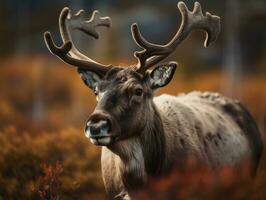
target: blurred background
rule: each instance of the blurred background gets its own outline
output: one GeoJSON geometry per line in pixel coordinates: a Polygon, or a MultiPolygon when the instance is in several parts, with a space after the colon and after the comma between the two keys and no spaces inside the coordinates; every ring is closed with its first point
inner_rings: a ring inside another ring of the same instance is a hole
{"type": "MultiPolygon", "coordinates": [[[[177,0],[137,0],[133,1],[111,0],[48,0],[44,1],[30,0],[1,0],[0,5],[0,108],[0,200],[7,199],[50,199],[59,197],[63,199],[104,199],[105,195],[100,173],[100,148],[94,147],[84,136],[83,129],[86,119],[93,110],[96,104],[94,95],[80,80],[74,68],[70,67],[49,53],[44,43],[43,36],[44,31],[49,30],[53,35],[57,44],[61,44],[58,23],[58,17],[62,7],[69,6],[75,13],[80,9],[84,9],[89,17],[93,10],[98,9],[102,16],[109,16],[113,19],[111,29],[99,28],[100,38],[96,40],[78,32],[73,32],[73,38],[77,47],[87,55],[102,63],[126,66],[136,62],[133,52],[139,49],[133,41],[130,31],[130,27],[133,22],[137,22],[145,38],[152,42],[163,44],[173,37],[179,26],[181,17],[177,8],[177,0]]],[[[206,35],[201,32],[194,32],[173,54],[168,60],[179,61],[179,67],[172,82],[164,88],[158,91],[158,95],[164,93],[176,94],[196,90],[219,92],[227,96],[239,99],[249,110],[255,118],[264,137],[266,122],[266,0],[228,0],[222,1],[200,0],[204,12],[208,11],[221,17],[222,31],[217,41],[208,48],[202,47],[206,35]]],[[[232,197],[251,197],[255,199],[266,199],[266,158],[262,159],[258,178],[253,182],[234,182],[230,173],[225,173],[225,185],[229,183],[232,197]]],[[[202,193],[202,190],[183,189],[181,184],[176,191],[184,191],[181,199],[189,199],[202,193]]],[[[216,199],[229,188],[223,187],[212,191],[211,196],[216,199]]],[[[190,0],[184,0],[186,4],[191,10],[195,1],[190,0]]],[[[164,187],[167,195],[175,186],[168,183],[169,187],[164,187]]],[[[167,199],[162,190],[159,199],[167,199]]],[[[180,198],[181,193],[175,193],[176,198],[180,198]]],[[[165,186],[163,181],[160,186],[165,186]]]]}

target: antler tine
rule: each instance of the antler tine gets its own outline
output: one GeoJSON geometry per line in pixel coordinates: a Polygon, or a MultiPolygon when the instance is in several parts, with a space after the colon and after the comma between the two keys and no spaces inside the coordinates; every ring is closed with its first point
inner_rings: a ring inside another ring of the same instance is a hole
{"type": "Polygon", "coordinates": [[[150,67],[155,64],[159,62],[169,56],[178,46],[190,33],[192,31],[198,29],[206,31],[206,38],[204,44],[205,48],[206,47],[217,39],[220,31],[220,18],[207,12],[205,16],[203,15],[200,4],[196,1],[194,5],[193,11],[189,11],[184,2],[178,2],[178,8],[181,14],[182,18],[181,26],[175,35],[167,44],[163,45],[154,44],[147,41],[141,34],[137,25],[138,24],[133,24],[131,28],[132,34],[135,41],[139,46],[144,49],[141,51],[135,52],[135,56],[138,60],[138,72],[143,73],[150,67]]]}
{"type": "MultiPolygon", "coordinates": [[[[74,44],[73,44],[71,36],[68,29],[67,23],[67,19],[68,17],[71,18],[71,11],[68,7],[64,7],[66,8],[63,8],[60,14],[59,19],[59,28],[62,39],[64,43],[71,41],[72,47],[70,52],[69,52],[71,56],[76,57],[80,59],[87,59],[91,60],[88,57],[78,51],[74,44]]],[[[68,22],[70,20],[69,18],[68,22]]]]}
{"type": "Polygon", "coordinates": [[[102,26],[106,27],[110,27],[111,25],[111,19],[108,17],[99,17],[99,11],[97,10],[94,11],[90,19],[88,20],[85,19],[83,10],[80,10],[77,14],[73,16],[71,21],[68,21],[71,23],[69,24],[72,28],[73,29],[77,29],[83,32],[92,36],[97,39],[99,38],[99,35],[97,31],[96,32],[96,28],[102,26]]]}
{"type": "Polygon", "coordinates": [[[61,11],[59,19],[59,26],[61,35],[63,42],[62,46],[58,47],[55,44],[50,33],[45,31],[44,38],[47,46],[51,53],[57,56],[62,60],[67,63],[82,69],[86,69],[97,73],[102,76],[113,66],[109,65],[104,65],[97,62],[89,58],[77,50],[73,43],[71,36],[69,32],[69,27],[75,29],[81,30],[83,32],[92,36],[97,39],[99,36],[96,30],[97,27],[101,26],[110,27],[110,18],[106,17],[101,17],[97,16],[97,10],[93,13],[91,18],[87,22],[84,16],[84,11],[80,10],[73,18],[71,15],[70,9],[66,7],[61,11]]]}
{"type": "Polygon", "coordinates": [[[111,68],[109,67],[102,67],[97,64],[98,63],[89,62],[86,60],[73,58],[72,56],[68,55],[72,47],[72,43],[69,41],[68,40],[65,44],[64,42],[59,48],[57,45],[56,46],[53,40],[50,32],[45,32],[44,35],[44,39],[47,46],[51,53],[55,55],[61,59],[63,61],[71,65],[76,66],[79,68],[83,69],[87,69],[96,73],[97,73],[102,76],[111,68]]]}

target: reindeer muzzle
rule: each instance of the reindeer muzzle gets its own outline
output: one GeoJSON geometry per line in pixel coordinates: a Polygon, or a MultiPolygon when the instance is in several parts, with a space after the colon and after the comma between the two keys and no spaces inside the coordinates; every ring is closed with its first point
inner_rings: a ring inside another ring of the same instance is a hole
{"type": "Polygon", "coordinates": [[[112,141],[111,128],[112,130],[112,123],[108,114],[104,113],[93,113],[89,118],[85,128],[85,133],[86,137],[90,138],[90,140],[93,144],[98,145],[109,145],[112,141]]]}

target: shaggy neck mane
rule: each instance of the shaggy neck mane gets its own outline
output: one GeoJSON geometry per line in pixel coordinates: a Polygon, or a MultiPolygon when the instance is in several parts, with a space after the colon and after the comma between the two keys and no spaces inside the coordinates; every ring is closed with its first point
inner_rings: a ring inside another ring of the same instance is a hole
{"type": "Polygon", "coordinates": [[[165,143],[164,132],[162,123],[160,115],[152,101],[147,107],[147,111],[145,111],[146,126],[141,133],[136,133],[137,136],[120,141],[111,147],[108,148],[117,155],[119,159],[119,165],[124,181],[125,182],[131,181],[130,185],[138,185],[145,182],[147,176],[160,176],[163,172],[163,167],[165,156],[165,143]]]}
{"type": "Polygon", "coordinates": [[[149,109],[146,124],[146,126],[144,130],[140,135],[139,137],[141,144],[145,161],[145,165],[148,175],[155,176],[159,175],[162,173],[165,156],[165,139],[162,121],[159,113],[153,101],[149,107],[149,109]]]}

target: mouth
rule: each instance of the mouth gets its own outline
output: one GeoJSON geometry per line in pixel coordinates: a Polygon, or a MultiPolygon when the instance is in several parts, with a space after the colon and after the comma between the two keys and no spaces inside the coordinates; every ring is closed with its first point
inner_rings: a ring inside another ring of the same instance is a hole
{"type": "Polygon", "coordinates": [[[107,130],[101,131],[100,134],[96,135],[92,135],[89,129],[85,131],[85,136],[90,139],[90,142],[95,145],[100,146],[107,146],[111,144],[115,139],[115,136],[111,135],[107,130]]]}
{"type": "Polygon", "coordinates": [[[98,146],[105,146],[110,145],[112,141],[112,137],[111,136],[95,137],[91,137],[85,136],[89,138],[91,143],[98,146]]]}

